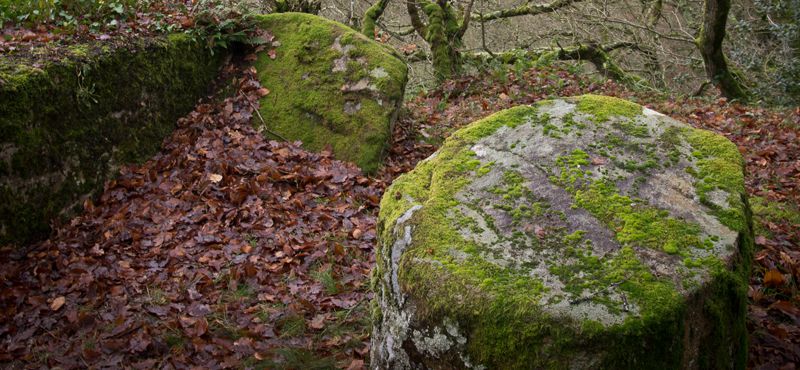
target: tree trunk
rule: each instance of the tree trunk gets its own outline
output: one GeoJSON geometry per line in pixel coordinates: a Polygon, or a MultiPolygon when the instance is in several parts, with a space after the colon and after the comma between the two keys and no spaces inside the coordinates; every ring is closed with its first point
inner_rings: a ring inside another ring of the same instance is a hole
{"type": "Polygon", "coordinates": [[[362,29],[362,33],[371,39],[375,37],[375,25],[377,21],[381,16],[384,12],[390,0],[379,0],[369,8],[366,12],[364,16],[362,29]]]}
{"type": "Polygon", "coordinates": [[[707,78],[719,88],[723,96],[732,99],[744,99],[748,96],[746,91],[735,74],[729,70],[723,51],[722,45],[726,32],[726,24],[731,0],[704,0],[704,18],[696,43],[703,58],[707,78]]]}
{"type": "Polygon", "coordinates": [[[457,17],[447,0],[438,0],[438,3],[428,2],[424,7],[424,11],[428,19],[427,31],[424,38],[430,45],[433,62],[434,71],[438,79],[443,80],[454,76],[461,72],[462,64],[461,52],[460,49],[463,44],[462,39],[461,25],[458,21],[457,17]]]}

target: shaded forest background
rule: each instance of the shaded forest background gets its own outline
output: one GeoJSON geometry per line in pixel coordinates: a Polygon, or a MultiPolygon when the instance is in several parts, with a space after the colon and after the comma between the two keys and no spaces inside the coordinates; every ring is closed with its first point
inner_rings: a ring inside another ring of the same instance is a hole
{"type": "MultiPolygon", "coordinates": [[[[711,81],[704,77],[703,59],[696,44],[702,24],[705,3],[730,4],[723,50],[733,75],[748,92],[750,100],[775,105],[792,105],[800,103],[800,0],[737,0],[733,1],[673,0],[616,0],[612,1],[564,0],[541,2],[518,0],[442,0],[463,28],[461,40],[445,40],[446,45],[463,53],[467,72],[495,67],[499,64],[512,63],[520,70],[553,61],[541,58],[544,51],[561,51],[561,59],[581,59],[596,62],[594,55],[574,53],[577,47],[598,46],[609,55],[609,62],[586,63],[586,71],[620,79],[615,70],[617,66],[641,88],[667,91],[679,95],[703,95],[711,81]]],[[[431,23],[425,7],[428,1],[384,0],[200,0],[186,2],[144,0],[40,0],[34,1],[0,0],[0,19],[6,19],[6,25],[17,23],[32,25],[50,24],[79,33],[84,28],[114,32],[125,27],[125,21],[152,13],[148,28],[159,31],[170,31],[180,28],[180,23],[168,18],[162,8],[192,6],[188,22],[210,25],[220,41],[232,41],[234,22],[213,23],[213,19],[229,19],[232,14],[286,10],[314,12],[357,29],[365,29],[364,14],[373,6],[384,8],[374,24],[374,34],[380,41],[391,43],[408,56],[412,66],[411,93],[435,87],[432,44],[419,29],[415,30],[410,14],[415,14],[425,24],[431,23]],[[409,12],[413,3],[416,12],[409,12]]]]}

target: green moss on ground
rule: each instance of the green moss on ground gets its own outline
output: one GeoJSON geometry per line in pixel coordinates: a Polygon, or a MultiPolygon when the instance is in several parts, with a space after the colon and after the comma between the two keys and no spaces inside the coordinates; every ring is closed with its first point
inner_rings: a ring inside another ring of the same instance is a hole
{"type": "Polygon", "coordinates": [[[766,226],[767,223],[794,225],[800,227],[800,210],[797,205],[793,205],[786,202],[771,201],[763,197],[752,197],[749,199],[752,210],[754,221],[754,229],[755,235],[759,235],[767,237],[772,237],[772,232],[766,226]]]}
{"type": "MultiPolygon", "coordinates": [[[[267,53],[260,54],[255,64],[261,83],[272,92],[262,99],[260,111],[267,129],[287,139],[302,141],[305,148],[319,152],[330,145],[336,158],[356,163],[363,171],[370,173],[377,170],[391,134],[390,125],[402,100],[407,72],[407,66],[386,47],[341,24],[305,13],[283,13],[255,17],[261,27],[272,33],[280,44],[276,49],[276,59],[271,59],[267,53]],[[339,50],[333,47],[338,39],[339,50]],[[333,71],[338,59],[340,66],[333,71]]],[[[264,126],[256,117],[254,121],[256,126],[264,126]]]]}
{"type": "Polygon", "coordinates": [[[141,161],[157,152],[164,137],[172,131],[178,118],[190,110],[216,74],[222,57],[210,55],[204,46],[181,34],[162,39],[140,41],[126,48],[111,49],[93,45],[72,46],[59,62],[45,62],[38,68],[17,60],[0,60],[0,135],[0,144],[11,149],[0,153],[0,242],[21,244],[46,236],[50,220],[59,215],[70,216],[71,210],[80,206],[82,196],[98,190],[120,165],[141,161]]]}

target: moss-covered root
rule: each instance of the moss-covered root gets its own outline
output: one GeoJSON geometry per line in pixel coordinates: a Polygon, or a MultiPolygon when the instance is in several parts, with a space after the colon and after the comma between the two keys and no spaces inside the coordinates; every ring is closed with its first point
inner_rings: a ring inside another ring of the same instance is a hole
{"type": "Polygon", "coordinates": [[[378,225],[379,241],[372,284],[375,295],[371,359],[373,368],[634,369],[744,369],[746,362],[746,289],[753,242],[749,210],[743,186],[743,162],[735,147],[723,137],[687,126],[631,102],[604,96],[586,95],[504,110],[454,133],[434,155],[394,182],[382,199],[378,225]]]}
{"type": "MultiPolygon", "coordinates": [[[[266,53],[259,54],[256,65],[261,83],[272,91],[261,102],[261,115],[265,118],[268,130],[290,140],[300,140],[307,149],[318,151],[330,146],[336,158],[353,162],[367,173],[377,171],[384,150],[390,139],[391,129],[403,97],[407,74],[406,64],[388,48],[341,24],[311,15],[298,13],[283,13],[256,17],[261,27],[273,33],[279,44],[274,60],[266,53]]],[[[256,120],[254,124],[259,127],[263,122],[256,120]]]]}

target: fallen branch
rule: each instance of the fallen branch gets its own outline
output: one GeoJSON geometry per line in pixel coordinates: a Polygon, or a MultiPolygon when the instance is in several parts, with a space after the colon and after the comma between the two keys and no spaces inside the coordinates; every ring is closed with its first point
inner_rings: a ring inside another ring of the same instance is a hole
{"type": "Polygon", "coordinates": [[[471,14],[471,19],[477,21],[488,21],[526,15],[535,15],[554,12],[557,10],[575,3],[583,1],[584,0],[557,0],[547,4],[528,4],[509,9],[507,9],[491,12],[484,14],[471,14]]]}
{"type": "Polygon", "coordinates": [[[484,62],[495,59],[510,64],[522,59],[533,60],[538,64],[549,64],[557,60],[579,60],[591,62],[600,72],[615,80],[622,82],[640,86],[648,86],[646,80],[634,74],[627,73],[610,57],[609,52],[622,48],[628,48],[644,52],[637,44],[629,42],[619,42],[611,44],[601,45],[592,43],[584,45],[580,44],[566,47],[544,48],[539,48],[528,50],[512,50],[504,52],[491,54],[480,52],[465,56],[469,59],[484,62]]]}

